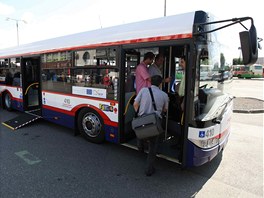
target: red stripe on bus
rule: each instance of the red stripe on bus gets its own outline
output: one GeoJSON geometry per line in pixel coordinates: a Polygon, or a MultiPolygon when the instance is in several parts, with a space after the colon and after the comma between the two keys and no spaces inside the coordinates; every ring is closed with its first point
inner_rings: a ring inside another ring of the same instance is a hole
{"type": "Polygon", "coordinates": [[[131,44],[147,42],[159,41],[174,40],[179,39],[192,38],[192,33],[187,33],[185,34],[170,35],[164,36],[160,36],[145,38],[133,39],[129,40],[117,41],[109,42],[94,44],[83,45],[79,46],[71,47],[67,47],[55,49],[44,50],[35,52],[31,52],[18,54],[9,55],[5,56],[1,56],[1,58],[10,58],[16,56],[24,56],[41,54],[48,53],[64,51],[76,50],[86,48],[92,48],[109,46],[120,45],[131,44]]]}
{"type": "Polygon", "coordinates": [[[116,122],[111,121],[103,111],[102,111],[98,108],[97,108],[94,106],[85,104],[81,104],[75,107],[70,111],[65,110],[50,106],[46,105],[42,105],[43,108],[46,109],[53,111],[54,111],[65,114],[71,116],[73,116],[74,117],[77,111],[78,110],[83,107],[88,107],[94,110],[101,116],[104,121],[105,124],[116,127],[118,126],[118,123],[116,122]]]}
{"type": "Polygon", "coordinates": [[[7,93],[11,96],[11,100],[14,100],[19,102],[23,102],[24,101],[20,98],[18,98],[14,97],[8,89],[5,89],[1,91],[0,95],[1,95],[5,92],[9,92],[7,93]]]}
{"type": "Polygon", "coordinates": [[[44,90],[42,90],[42,94],[45,93],[43,94],[47,93],[60,95],[73,97],[78,98],[80,98],[94,100],[98,101],[99,100],[105,102],[114,103],[118,104],[118,101],[114,100],[107,99],[101,98],[92,97],[88,96],[77,95],[75,94],[71,94],[56,92],[44,90]]]}
{"type": "Polygon", "coordinates": [[[223,131],[223,132],[218,135],[217,135],[214,137],[212,138],[216,138],[219,139],[225,136],[227,132],[230,128],[229,126],[228,128],[223,131]]]}
{"type": "Polygon", "coordinates": [[[23,100],[19,98],[12,97],[12,101],[13,100],[20,102],[23,102],[23,100]]]}
{"type": "Polygon", "coordinates": [[[54,111],[68,115],[73,116],[75,116],[75,113],[71,111],[68,111],[54,107],[46,105],[42,105],[43,108],[46,109],[53,111],[54,111]]]}

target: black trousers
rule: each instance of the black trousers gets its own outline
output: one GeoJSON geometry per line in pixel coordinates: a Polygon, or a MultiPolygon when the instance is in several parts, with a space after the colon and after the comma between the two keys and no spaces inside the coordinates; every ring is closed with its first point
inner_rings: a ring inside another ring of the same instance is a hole
{"type": "Polygon", "coordinates": [[[146,167],[146,171],[149,170],[150,170],[154,168],[154,164],[156,157],[157,150],[158,148],[159,140],[159,136],[154,136],[156,137],[149,138],[145,140],[139,140],[138,138],[138,145],[139,149],[144,149],[144,144],[147,143],[148,143],[148,153],[146,167]]]}

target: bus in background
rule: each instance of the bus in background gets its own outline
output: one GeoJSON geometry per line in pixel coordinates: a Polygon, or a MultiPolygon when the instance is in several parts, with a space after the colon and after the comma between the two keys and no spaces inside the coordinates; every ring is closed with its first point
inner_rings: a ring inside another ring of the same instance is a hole
{"type": "MultiPolygon", "coordinates": [[[[185,78],[185,89],[184,106],[182,110],[176,87],[173,92],[170,85],[164,85],[163,89],[168,93],[170,99],[166,130],[159,147],[158,156],[179,163],[183,167],[199,166],[210,161],[221,152],[227,143],[230,132],[232,109],[232,97],[219,88],[219,81],[211,79],[210,83],[199,80],[202,72],[201,66],[205,62],[216,67],[221,65],[220,55],[227,53],[217,38],[221,33],[220,29],[226,28],[222,23],[240,24],[247,20],[251,21],[250,31],[246,30],[240,33],[241,47],[245,64],[255,63],[257,56],[257,49],[250,45],[256,36],[252,18],[248,17],[217,21],[209,14],[203,11],[197,11],[112,27],[50,39],[7,49],[0,50],[0,74],[1,78],[0,95],[3,108],[10,110],[14,109],[25,112],[16,118],[3,122],[4,125],[14,130],[24,125],[23,120],[32,119],[27,122],[40,118],[74,129],[75,134],[79,132],[90,142],[99,143],[106,141],[124,145],[136,149],[136,137],[131,125],[135,112],[132,104],[135,96],[134,76],[136,67],[142,60],[145,53],[150,51],[155,54],[162,53],[165,59],[162,71],[165,76],[173,76],[180,75],[185,78]],[[179,67],[179,61],[182,56],[186,57],[186,71],[179,67]]],[[[225,87],[225,82],[221,81],[221,87],[225,87]]]]}
{"type": "Polygon", "coordinates": [[[248,69],[252,72],[253,72],[255,78],[262,77],[264,77],[264,66],[259,64],[252,64],[254,65],[250,65],[250,69],[248,69]]]}
{"type": "Polygon", "coordinates": [[[233,71],[233,75],[234,77],[243,78],[248,78],[246,79],[255,78],[259,78],[264,77],[264,66],[263,66],[259,64],[253,64],[251,65],[233,65],[232,67],[233,71]]]}

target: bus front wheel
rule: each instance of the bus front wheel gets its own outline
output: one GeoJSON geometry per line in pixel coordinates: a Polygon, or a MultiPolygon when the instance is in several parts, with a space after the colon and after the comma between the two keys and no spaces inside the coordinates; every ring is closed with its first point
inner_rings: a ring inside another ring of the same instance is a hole
{"type": "Polygon", "coordinates": [[[78,116],[78,128],[81,134],[88,140],[95,143],[102,143],[104,140],[104,125],[101,117],[95,111],[91,109],[86,108],[81,110],[78,116]]]}
{"type": "Polygon", "coordinates": [[[12,102],[11,95],[10,94],[6,92],[4,95],[4,107],[9,111],[13,110],[12,109],[12,102]]]}

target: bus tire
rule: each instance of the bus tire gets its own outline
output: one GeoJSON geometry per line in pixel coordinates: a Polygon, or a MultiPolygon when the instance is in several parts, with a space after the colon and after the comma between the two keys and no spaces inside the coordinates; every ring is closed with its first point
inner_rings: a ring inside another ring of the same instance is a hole
{"type": "Polygon", "coordinates": [[[78,115],[78,121],[77,119],[78,128],[81,134],[88,140],[94,143],[100,143],[104,142],[105,137],[104,128],[104,124],[102,119],[94,110],[86,108],[85,108],[81,110],[78,115]]]}
{"type": "Polygon", "coordinates": [[[11,96],[7,91],[4,95],[4,102],[3,100],[5,109],[7,109],[9,111],[13,110],[12,109],[12,101],[11,96]]]}

